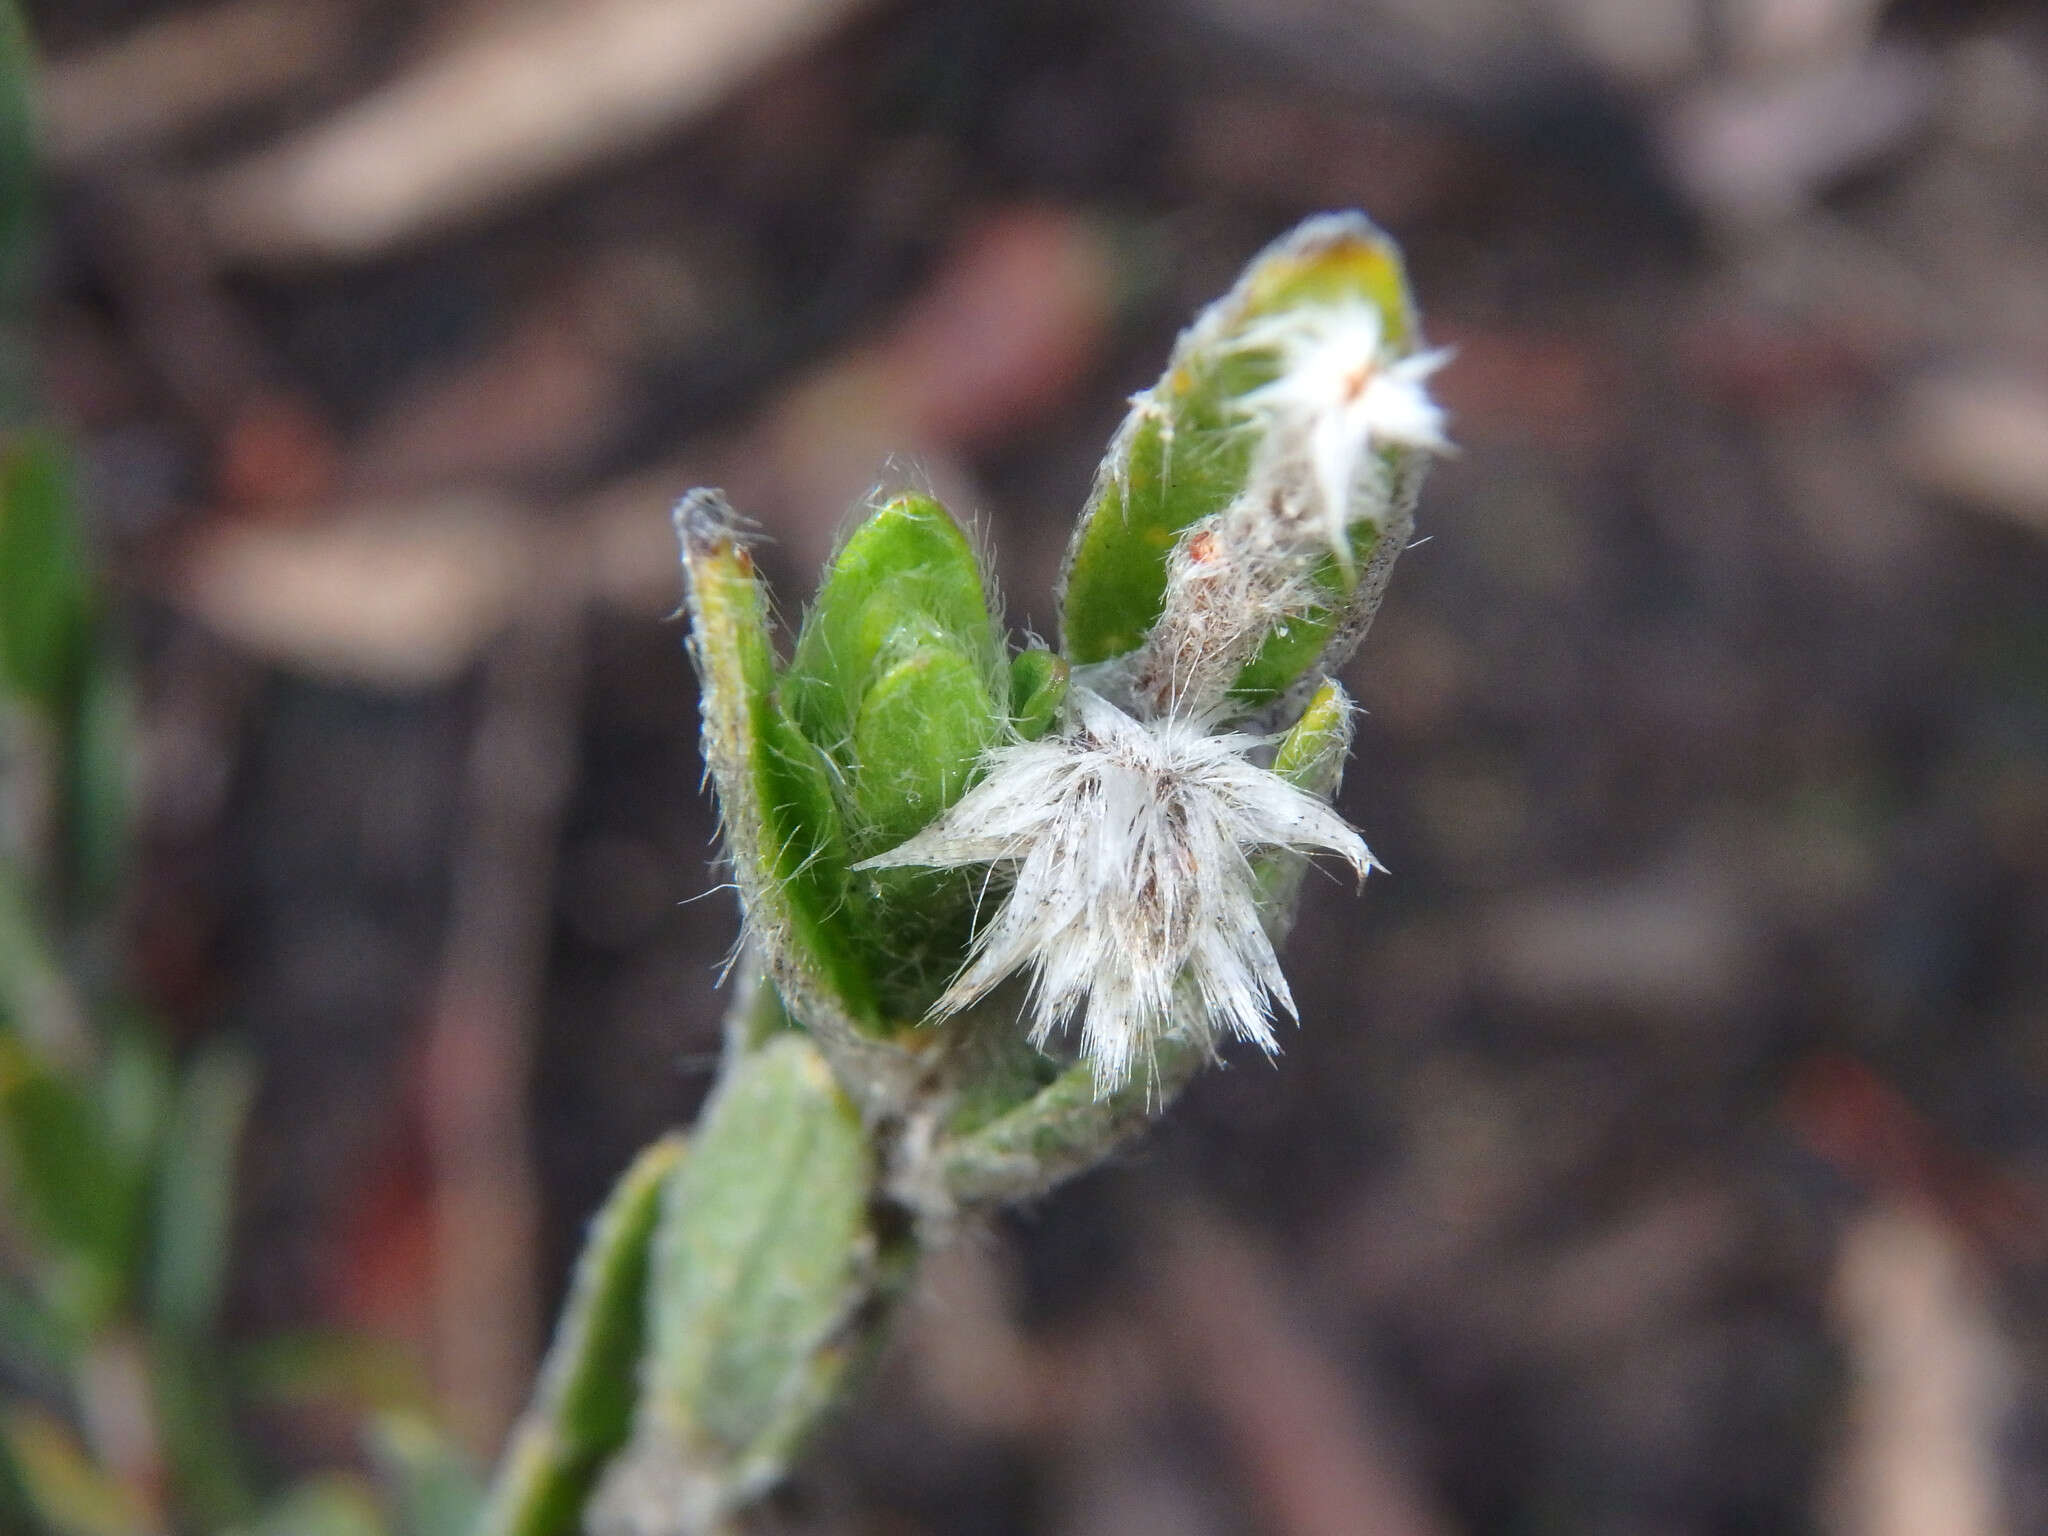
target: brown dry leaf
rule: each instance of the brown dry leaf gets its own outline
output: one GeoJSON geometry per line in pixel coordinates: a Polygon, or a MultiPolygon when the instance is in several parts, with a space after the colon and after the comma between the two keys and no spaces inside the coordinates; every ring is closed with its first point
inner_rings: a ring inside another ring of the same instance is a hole
{"type": "Polygon", "coordinates": [[[1029,205],[998,208],[965,228],[943,255],[929,282],[880,339],[842,354],[794,384],[733,447],[735,470],[727,479],[736,502],[767,523],[801,569],[823,562],[849,508],[884,477],[917,479],[966,516],[975,510],[974,489],[964,457],[1028,426],[1073,392],[1100,354],[1113,310],[1116,271],[1108,240],[1097,223],[1066,209],[1029,205]]]}
{"type": "Polygon", "coordinates": [[[1707,864],[1655,872],[1627,882],[1573,884],[1504,898],[1480,921],[1478,952],[1486,984],[1504,995],[1574,1022],[1610,1009],[1695,1026],[1701,1014],[1739,1006],[1756,984],[1759,962],[1757,937],[1738,878],[1730,870],[1707,864]]]}
{"type": "Polygon", "coordinates": [[[1954,1233],[1921,1209],[1894,1207],[1875,1210],[1854,1224],[1843,1240],[1832,1300],[1850,1357],[1849,1431],[1828,1497],[1826,1526],[1838,1536],[2001,1536],[2005,1532],[1994,1452],[2009,1394],[2005,1345],[1997,1333],[1982,1282],[1954,1233]]]}
{"type": "Polygon", "coordinates": [[[40,83],[43,151],[51,164],[64,170],[116,156],[126,156],[192,130],[230,112],[267,103],[308,87],[339,69],[347,55],[357,6],[344,0],[233,0],[223,4],[150,22],[99,48],[50,61],[40,83]]]}
{"type": "Polygon", "coordinates": [[[1925,54],[1900,46],[1880,46],[1783,78],[1741,79],[1704,86],[1680,101],[1665,124],[1665,149],[1673,175],[1703,210],[1732,223],[1767,223],[1802,211],[1815,196],[1903,148],[1929,121],[1936,99],[1935,69],[1925,54]]]}
{"type": "Polygon", "coordinates": [[[589,453],[627,405],[626,379],[558,306],[528,313],[481,358],[450,368],[397,392],[392,405],[366,430],[350,474],[354,488],[366,493],[401,491],[480,478],[556,471],[589,453]]]}
{"type": "Polygon", "coordinates": [[[437,686],[457,677],[516,613],[538,568],[538,533],[529,520],[500,503],[474,496],[342,512],[317,523],[287,526],[222,523],[208,527],[185,553],[173,579],[173,597],[210,627],[276,665],[375,687],[409,690],[437,686]]]}
{"type": "Polygon", "coordinates": [[[2031,379],[1985,373],[1930,379],[1909,393],[1903,405],[1903,428],[1899,436],[1903,469],[1922,489],[1995,515],[2037,534],[2048,535],[2048,385],[2031,379]]]}
{"type": "Polygon", "coordinates": [[[219,250],[231,260],[358,260],[372,257],[419,235],[470,219],[662,135],[707,110],[758,70],[814,41],[859,10],[867,0],[591,0],[524,11],[431,59],[305,134],[219,171],[200,191],[219,250]]]}
{"type": "Polygon", "coordinates": [[[1158,1319],[1185,1386],[1211,1416],[1266,1520],[1262,1528],[1281,1536],[1445,1536],[1453,1529],[1422,1485],[1404,1466],[1380,1414],[1371,1411],[1363,1385],[1291,1317],[1280,1303],[1289,1287],[1248,1240],[1207,1217],[1184,1214],[1166,1243],[1156,1299],[1158,1319]]]}
{"type": "Polygon", "coordinates": [[[1627,397],[1619,362],[1597,342],[1583,337],[1461,326],[1454,321],[1431,326],[1430,340],[1455,351],[1454,365],[1444,371],[1438,392],[1461,441],[1498,441],[1528,443],[1568,450],[1595,450],[1615,441],[1622,428],[1618,402],[1627,397]]]}
{"type": "Polygon", "coordinates": [[[1112,313],[1116,274],[1105,233],[1091,220],[1064,208],[1024,204],[997,209],[969,226],[955,241],[925,292],[907,309],[881,355],[917,440],[970,449],[1000,441],[1068,397],[1098,357],[1112,313]]]}

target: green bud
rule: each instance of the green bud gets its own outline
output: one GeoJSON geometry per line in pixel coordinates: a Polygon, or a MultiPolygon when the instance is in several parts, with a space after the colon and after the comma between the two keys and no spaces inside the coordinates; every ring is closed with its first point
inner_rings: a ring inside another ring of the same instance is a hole
{"type": "MultiPolygon", "coordinates": [[[[851,878],[849,864],[912,835],[953,803],[971,781],[984,750],[1003,737],[1011,684],[971,543],[943,507],[928,497],[904,496],[885,504],[848,540],[804,623],[791,665],[779,675],[767,627],[765,597],[724,500],[714,492],[697,492],[678,509],[696,656],[704,687],[705,751],[714,773],[747,920],[783,998],[843,1066],[860,1037],[893,1036],[912,1029],[957,966],[971,931],[974,885],[968,880],[915,873],[851,878]]],[[[907,1060],[889,1065],[870,1059],[864,1072],[915,1069],[907,1060]]]]}
{"type": "Polygon", "coordinates": [[[1397,249],[1361,215],[1331,215],[1310,221],[1257,257],[1233,290],[1184,331],[1158,384],[1138,398],[1110,447],[1069,552],[1062,593],[1063,650],[1075,665],[1104,665],[1149,646],[1121,678],[1091,679],[1149,714],[1189,703],[1208,709],[1229,692],[1241,711],[1263,705],[1340,661],[1361,632],[1408,530],[1409,512],[1428,453],[1444,451],[1439,416],[1417,391],[1399,417],[1362,418],[1357,405],[1368,378],[1417,384],[1442,358],[1416,355],[1417,323],[1397,249]],[[1354,340],[1359,348],[1355,370],[1332,370],[1330,348],[1354,340]],[[1182,549],[1198,528],[1237,539],[1182,549]],[[1328,397],[1329,431],[1317,419],[1316,388],[1328,397]],[[1191,589],[1174,600],[1176,579],[1191,589]],[[1309,516],[1315,501],[1334,504],[1309,516]]]}
{"type": "MultiPolygon", "coordinates": [[[[1325,679],[1276,750],[1273,772],[1321,799],[1330,800],[1338,789],[1353,737],[1353,709],[1345,690],[1333,679],[1325,679]]],[[[1270,850],[1253,861],[1259,886],[1262,924],[1277,946],[1291,929],[1297,914],[1299,890],[1311,862],[1299,852],[1270,850]]]]}
{"type": "MultiPolygon", "coordinates": [[[[854,532],[834,562],[806,619],[781,688],[794,720],[835,766],[849,846],[856,858],[900,842],[942,812],[965,790],[981,753],[1001,735],[1004,700],[998,690],[1002,648],[972,543],[943,506],[931,497],[904,494],[882,505],[854,532]]],[[[854,928],[884,971],[892,971],[891,917],[868,900],[854,928]]],[[[870,882],[858,889],[887,907],[888,892],[870,882]]],[[[915,894],[928,902],[930,882],[921,882],[915,894]]]]}
{"type": "Polygon", "coordinates": [[[1411,503],[1428,457],[1448,451],[1441,412],[1422,386],[1444,355],[1423,351],[1398,255],[1360,215],[1314,219],[1257,257],[1231,294],[1200,316],[1115,437],[1070,550],[1062,587],[1062,652],[1034,646],[1011,658],[970,539],[931,497],[902,495],[875,510],[834,558],[785,669],[777,666],[762,588],[719,494],[694,492],[678,510],[709,761],[749,925],[722,1069],[684,1162],[622,1193],[597,1230],[539,1399],[501,1475],[519,1513],[481,1536],[553,1536],[573,1520],[595,1536],[700,1536],[737,1529],[840,1389],[851,1355],[872,1342],[918,1251],[974,1212],[1041,1193],[1127,1144],[1231,1037],[1271,1053],[1290,1002],[1274,950],[1311,854],[1336,854],[1361,878],[1375,866],[1361,836],[1330,808],[1351,739],[1351,706],[1329,672],[1361,634],[1411,527],[1411,503]],[[638,1285],[647,1295],[638,1395],[623,1448],[616,1370],[598,1366],[634,1347],[622,1300],[638,1285]],[[575,1481],[609,1457],[590,1499],[575,1481]]]}
{"type": "Polygon", "coordinates": [[[992,671],[1000,650],[975,553],[962,529],[936,499],[904,494],[882,505],[855,531],[834,561],[804,622],[784,683],[792,714],[813,742],[838,756],[850,740],[862,700],[879,665],[894,662],[886,653],[904,627],[934,631],[985,670],[992,671]]]}
{"type": "Polygon", "coordinates": [[[1335,794],[1353,738],[1352,706],[1344,689],[1334,680],[1324,680],[1297,721],[1278,744],[1272,770],[1300,788],[1326,799],[1335,794]]]}
{"type": "Polygon", "coordinates": [[[1033,647],[1015,655],[1011,668],[1011,724],[1018,736],[1026,741],[1037,741],[1056,723],[1069,686],[1071,669],[1065,659],[1041,647],[1033,647]]]}
{"type": "Polygon", "coordinates": [[[963,792],[979,756],[1000,730],[999,718],[979,660],[942,644],[920,644],[877,676],[861,700],[853,736],[853,794],[863,832],[856,853],[879,851],[912,835],[951,805],[963,792]]]}

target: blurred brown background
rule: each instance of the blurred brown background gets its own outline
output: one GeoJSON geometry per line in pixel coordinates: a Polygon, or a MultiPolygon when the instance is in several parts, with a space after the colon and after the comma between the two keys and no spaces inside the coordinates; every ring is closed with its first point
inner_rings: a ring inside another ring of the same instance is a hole
{"type": "MultiPolygon", "coordinates": [[[[1464,452],[1436,471],[1388,604],[1348,680],[1368,710],[1343,804],[1394,873],[1312,885],[1290,962],[1306,1024],[1275,1068],[1245,1056],[1199,1083],[1142,1151],[935,1261],[896,1341],[784,1502],[793,1529],[849,1532],[1983,1536],[2048,1531],[2048,15],[2025,5],[1857,0],[513,0],[43,0],[49,231],[39,319],[44,390],[80,445],[95,531],[141,662],[145,877],[130,923],[137,984],[191,1037],[232,1029],[261,1050],[265,1084],[246,1164],[234,1294],[244,1331],[335,1321],[388,1333],[429,1360],[452,1423],[485,1454],[515,1410],[585,1217],[635,1146],[692,1113],[707,1081],[734,912],[715,875],[666,507],[693,483],[722,483],[773,541],[764,560],[791,615],[851,510],[874,484],[930,483],[984,531],[1019,627],[1050,632],[1057,557],[1124,396],[1155,376],[1173,332],[1262,243],[1311,210],[1363,206],[1406,246],[1464,452]]],[[[337,1455],[309,1423],[269,1433],[283,1459],[337,1455]]]]}

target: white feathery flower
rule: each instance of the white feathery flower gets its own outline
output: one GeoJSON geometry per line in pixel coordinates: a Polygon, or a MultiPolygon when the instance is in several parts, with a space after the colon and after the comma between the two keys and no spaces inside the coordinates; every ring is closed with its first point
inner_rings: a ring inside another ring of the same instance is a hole
{"type": "Polygon", "coordinates": [[[1294,1005],[1260,915],[1253,855],[1261,850],[1334,851],[1363,877],[1375,864],[1363,840],[1327,803],[1248,759],[1266,738],[1208,729],[1208,721],[1174,715],[1140,721],[1086,689],[1074,689],[1067,730],[1055,738],[994,748],[985,757],[986,776],[935,823],[902,845],[855,867],[997,865],[1014,873],[1000,912],[978,929],[968,963],[937,1002],[935,1017],[960,1010],[1016,971],[1032,971],[1032,1040],[1038,1046],[1080,1014],[1082,1052],[1092,1064],[1098,1095],[1121,1087],[1167,1037],[1194,1037],[1207,1047],[1224,1029],[1272,1054],[1274,1004],[1294,1016],[1294,1005]]]}
{"type": "Polygon", "coordinates": [[[1396,358],[1386,348],[1380,311],[1368,302],[1299,306],[1248,326],[1237,344],[1243,349],[1276,351],[1280,370],[1270,382],[1245,393],[1236,403],[1238,412],[1261,433],[1261,445],[1251,469],[1249,493],[1313,525],[1348,569],[1354,497],[1361,480],[1377,472],[1373,450],[1392,445],[1445,456],[1454,451],[1445,434],[1446,416],[1427,391],[1427,380],[1451,358],[1447,348],[1396,358]]]}

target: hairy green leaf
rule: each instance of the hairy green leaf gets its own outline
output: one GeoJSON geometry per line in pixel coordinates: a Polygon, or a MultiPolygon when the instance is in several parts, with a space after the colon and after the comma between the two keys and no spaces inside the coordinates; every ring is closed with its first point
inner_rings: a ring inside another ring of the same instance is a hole
{"type": "Polygon", "coordinates": [[[650,1275],[650,1353],[631,1446],[605,1476],[592,1524],[604,1530],[704,1529],[779,1478],[798,1439],[827,1404],[848,1358],[851,1319],[873,1285],[876,1246],[867,1221],[873,1174],[872,1155],[856,1113],[813,1043],[789,1033],[732,1059],[694,1134],[691,1156],[669,1185],[650,1275]]]}
{"type": "Polygon", "coordinates": [[[777,689],[775,659],[767,625],[767,601],[752,560],[737,536],[735,517],[721,495],[695,492],[676,509],[687,575],[692,649],[702,685],[703,747],[719,792],[724,836],[749,917],[779,979],[800,979],[807,991],[824,988],[849,1016],[873,1029],[880,1022],[873,986],[862,955],[835,918],[844,901],[847,860],[825,758],[784,711],[777,689]]]}
{"type": "Polygon", "coordinates": [[[530,1410],[515,1429],[473,1536],[571,1536],[581,1528],[583,1508],[602,1466],[627,1442],[648,1309],[647,1284],[650,1246],[664,1192],[687,1153],[687,1141],[679,1134],[662,1138],[639,1154],[592,1223],[530,1410]]]}
{"type": "Polygon", "coordinates": [[[653,1352],[645,1413],[687,1442],[736,1458],[772,1429],[811,1376],[834,1363],[842,1327],[873,1252],[866,1219],[871,1157],[856,1115],[815,1048],[798,1036],[772,1040],[738,1065],[707,1108],[695,1135],[693,1153],[669,1188],[669,1207],[656,1245],[650,1297],[653,1352]]]}

